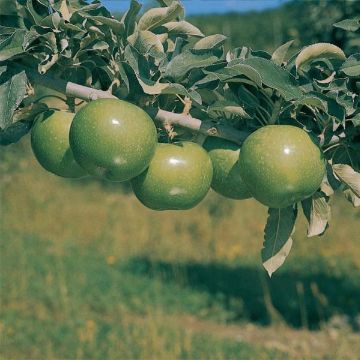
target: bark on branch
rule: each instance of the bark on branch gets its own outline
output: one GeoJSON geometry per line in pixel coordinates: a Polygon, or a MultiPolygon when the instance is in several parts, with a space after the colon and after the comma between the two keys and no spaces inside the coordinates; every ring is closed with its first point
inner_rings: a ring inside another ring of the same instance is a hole
{"type": "MultiPolygon", "coordinates": [[[[160,109],[148,108],[150,109],[145,109],[153,119],[163,124],[169,124],[186,128],[192,131],[199,132],[207,136],[214,136],[235,142],[241,145],[242,143],[250,133],[245,131],[240,131],[232,127],[208,122],[204,122],[199,119],[195,118],[190,115],[174,113],[160,109]]],[[[46,75],[42,75],[30,69],[25,69],[28,77],[32,82],[55,90],[68,96],[88,101],[92,101],[101,98],[118,98],[109,92],[99,90],[59,79],[55,79],[46,75]]]]}

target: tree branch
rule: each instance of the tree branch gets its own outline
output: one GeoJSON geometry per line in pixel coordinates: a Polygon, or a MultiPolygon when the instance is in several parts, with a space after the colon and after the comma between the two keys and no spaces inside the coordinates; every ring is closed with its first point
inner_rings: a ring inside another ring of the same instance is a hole
{"type": "Polygon", "coordinates": [[[71,82],[67,82],[61,79],[57,79],[50,77],[46,75],[41,75],[37,72],[30,69],[25,69],[27,75],[32,82],[41,85],[59,92],[64,94],[70,97],[78,98],[86,101],[90,101],[95,100],[101,98],[117,98],[109,92],[102,91],[81,85],[71,82]]]}
{"type": "MultiPolygon", "coordinates": [[[[199,132],[207,136],[215,136],[240,144],[243,142],[250,133],[246,131],[241,131],[229,126],[217,124],[210,122],[204,122],[199,119],[195,118],[190,115],[174,113],[160,109],[149,108],[145,109],[153,119],[163,124],[169,124],[186,128],[192,131],[199,132]]],[[[55,79],[46,75],[42,75],[30,69],[25,69],[27,75],[32,82],[52,89],[71,97],[78,98],[87,101],[92,101],[101,98],[118,98],[109,92],[95,89],[71,82],[67,82],[60,79],[55,79]]]]}

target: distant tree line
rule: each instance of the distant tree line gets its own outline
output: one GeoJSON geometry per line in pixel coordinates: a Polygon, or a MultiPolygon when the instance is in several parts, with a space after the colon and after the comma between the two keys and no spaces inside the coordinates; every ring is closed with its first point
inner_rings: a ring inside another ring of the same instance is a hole
{"type": "Polygon", "coordinates": [[[283,5],[278,8],[259,12],[235,13],[194,16],[190,18],[191,22],[201,28],[206,34],[221,33],[229,36],[228,47],[248,46],[254,49],[263,49],[269,51],[273,50],[282,43],[294,39],[294,49],[316,42],[330,42],[344,49],[348,53],[357,52],[360,47],[360,37],[358,33],[351,34],[332,26],[333,23],[360,15],[360,0],[316,0],[312,1],[302,0],[296,0],[283,5]]]}

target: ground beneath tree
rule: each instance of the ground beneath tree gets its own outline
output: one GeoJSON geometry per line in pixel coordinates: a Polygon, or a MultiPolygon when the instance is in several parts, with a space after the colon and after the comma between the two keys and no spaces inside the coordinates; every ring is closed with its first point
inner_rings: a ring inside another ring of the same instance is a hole
{"type": "Polygon", "coordinates": [[[283,325],[277,326],[263,327],[248,323],[243,325],[224,325],[208,321],[202,320],[192,316],[183,316],[179,320],[187,329],[196,332],[207,333],[219,338],[226,338],[251,344],[264,346],[271,349],[275,349],[288,354],[290,358],[301,359],[348,359],[358,360],[360,356],[360,333],[355,333],[347,329],[337,329],[329,327],[320,331],[313,331],[293,329],[283,325]]]}

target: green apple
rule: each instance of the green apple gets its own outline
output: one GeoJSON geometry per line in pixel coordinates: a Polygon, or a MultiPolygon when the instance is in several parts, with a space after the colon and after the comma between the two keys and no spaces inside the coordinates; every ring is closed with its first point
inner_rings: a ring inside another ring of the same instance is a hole
{"type": "Polygon", "coordinates": [[[78,111],[74,118],[70,131],[70,144],[76,160],[89,174],[115,181],[126,181],[142,173],[148,166],[155,152],[157,141],[157,133],[156,128],[152,120],[144,110],[130,103],[116,99],[99,99],[89,103],[78,111]]]}
{"type": "Polygon", "coordinates": [[[86,172],[76,162],[69,144],[69,132],[71,124],[73,120],[74,114],[63,111],[50,110],[43,113],[38,116],[31,131],[31,146],[34,154],[39,163],[48,171],[60,176],[68,178],[79,178],[85,176],[86,172]]]}
{"type": "Polygon", "coordinates": [[[212,161],[214,173],[211,186],[215,191],[224,196],[233,199],[246,199],[252,197],[241,177],[239,166],[240,146],[232,142],[215,137],[208,137],[203,145],[203,146],[207,151],[212,161]]]}
{"type": "Polygon", "coordinates": [[[210,188],[213,172],[211,160],[206,151],[198,144],[184,141],[172,144],[158,144],[155,154],[147,170],[139,176],[135,178],[131,181],[133,190],[138,199],[146,206],[154,210],[182,210],[189,209],[197,205],[205,196],[208,192],[210,188]]]}
{"type": "Polygon", "coordinates": [[[261,128],[254,132],[246,139],[241,148],[240,167],[241,176],[253,197],[263,204],[273,208],[281,208],[289,206],[310,196],[318,189],[325,174],[326,163],[322,152],[305,131],[297,127],[288,125],[270,125],[261,128]]]}

